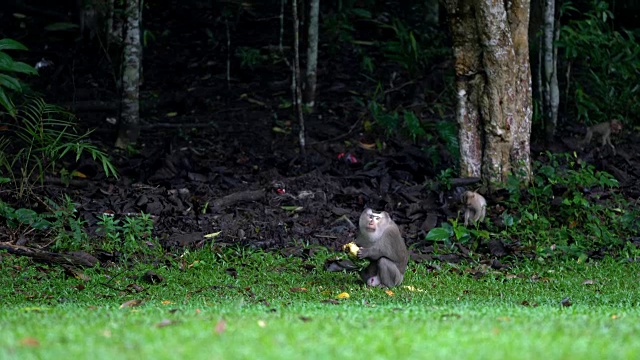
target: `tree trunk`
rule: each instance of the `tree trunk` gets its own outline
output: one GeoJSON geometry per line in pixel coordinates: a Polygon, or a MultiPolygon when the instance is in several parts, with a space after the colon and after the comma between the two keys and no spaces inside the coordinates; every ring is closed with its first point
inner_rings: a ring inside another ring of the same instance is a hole
{"type": "Polygon", "coordinates": [[[555,27],[555,0],[544,0],[543,5],[543,21],[544,23],[542,41],[543,44],[541,50],[543,55],[542,68],[543,79],[542,88],[542,112],[545,124],[546,136],[546,141],[553,141],[557,125],[559,101],[559,94],[557,74],[557,49],[554,42],[559,33],[555,27]]]}
{"type": "Polygon", "coordinates": [[[529,0],[510,0],[502,3],[489,0],[444,0],[449,17],[456,63],[456,81],[458,100],[456,117],[460,127],[461,175],[467,177],[481,177],[493,187],[506,183],[509,174],[514,173],[526,181],[530,176],[530,166],[529,147],[532,111],[531,106],[531,87],[528,45],[529,0]]]}
{"type": "Polygon", "coordinates": [[[311,0],[309,8],[310,10],[308,31],[307,52],[304,94],[303,100],[306,106],[308,107],[309,111],[313,110],[315,99],[317,72],[318,44],[319,32],[318,34],[319,10],[320,0],[311,0]]]}
{"type": "Polygon", "coordinates": [[[141,4],[142,0],[127,0],[125,9],[126,23],[124,46],[122,81],[123,86],[122,97],[122,107],[119,126],[119,132],[115,146],[125,149],[128,145],[136,142],[139,136],[140,131],[139,116],[139,88],[141,76],[142,52],[140,24],[141,14],[142,9],[141,4]]]}
{"type": "Polygon", "coordinates": [[[293,41],[294,53],[294,59],[292,67],[293,78],[292,89],[296,114],[299,125],[299,141],[300,151],[303,156],[305,155],[306,147],[305,127],[304,116],[302,106],[301,78],[300,69],[300,58],[299,54],[300,50],[299,31],[299,14],[297,4],[298,0],[292,0],[293,29],[294,37],[293,41]]]}

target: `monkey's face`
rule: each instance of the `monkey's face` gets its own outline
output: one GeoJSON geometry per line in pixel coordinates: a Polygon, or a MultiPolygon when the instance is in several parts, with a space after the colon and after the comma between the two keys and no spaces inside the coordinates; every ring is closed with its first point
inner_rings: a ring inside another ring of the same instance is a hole
{"type": "Polygon", "coordinates": [[[386,219],[386,212],[377,213],[372,211],[371,209],[366,209],[362,214],[360,218],[360,228],[362,232],[368,234],[371,239],[377,239],[383,232],[386,219]]]}
{"type": "Polygon", "coordinates": [[[622,128],[622,123],[616,120],[612,120],[611,123],[611,132],[614,133],[614,134],[619,132],[622,128]]]}
{"type": "Polygon", "coordinates": [[[379,223],[381,220],[381,215],[373,212],[368,215],[368,221],[365,228],[368,232],[374,232],[378,229],[379,225],[379,223]]]}
{"type": "Polygon", "coordinates": [[[468,205],[472,202],[475,196],[473,192],[469,191],[465,191],[462,197],[462,200],[463,204],[468,205]]]}

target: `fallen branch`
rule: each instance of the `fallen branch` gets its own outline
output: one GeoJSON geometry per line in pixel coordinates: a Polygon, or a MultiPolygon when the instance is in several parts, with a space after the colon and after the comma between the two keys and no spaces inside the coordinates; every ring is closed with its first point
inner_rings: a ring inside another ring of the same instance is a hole
{"type": "Polygon", "coordinates": [[[249,202],[261,200],[265,197],[265,190],[256,190],[254,191],[247,191],[237,192],[218,199],[214,200],[212,204],[213,209],[223,209],[241,202],[249,202]]]}
{"type": "Polygon", "coordinates": [[[55,264],[88,267],[93,267],[99,261],[95,258],[86,253],[68,254],[55,253],[33,248],[1,242],[0,245],[0,250],[6,250],[8,253],[20,256],[25,256],[30,257],[36,260],[55,264]]]}

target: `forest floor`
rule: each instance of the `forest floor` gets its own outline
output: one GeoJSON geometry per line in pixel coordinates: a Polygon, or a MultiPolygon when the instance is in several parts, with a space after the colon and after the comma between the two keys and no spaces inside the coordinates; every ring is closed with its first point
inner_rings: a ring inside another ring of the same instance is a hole
{"type": "MultiPolygon", "coordinates": [[[[301,155],[290,89],[291,75],[277,51],[279,23],[277,17],[267,20],[246,13],[232,26],[234,45],[258,47],[267,58],[253,69],[240,66],[240,58],[231,56],[230,82],[226,77],[226,29],[215,13],[178,7],[170,4],[166,7],[152,6],[144,16],[145,30],[155,35],[144,49],[144,78],[140,98],[143,127],[139,143],[128,153],[113,148],[117,127],[109,120],[116,117],[119,101],[111,63],[97,42],[77,41],[77,35],[57,38],[21,33],[10,13],[1,15],[8,25],[4,35],[22,42],[31,49],[21,60],[34,64],[43,57],[52,60],[54,65],[44,70],[35,85],[49,102],[65,105],[77,114],[82,128],[95,130],[90,139],[108,151],[121,176],[117,179],[105,177],[99,165],[89,159],[65,165],[88,177],[73,180],[68,186],[50,177],[37,194],[57,200],[68,193],[93,232],[99,216],[106,212],[121,217],[142,212],[153,215],[156,234],[165,246],[204,246],[237,243],[299,255],[307,245],[320,245],[335,250],[355,237],[358,216],[365,206],[388,211],[398,224],[415,259],[440,258],[423,238],[430,229],[459,215],[461,187],[446,188],[438,185],[435,177],[455,163],[442,140],[416,143],[396,135],[385,137],[382,132],[365,131],[365,126],[372,121],[370,113],[356,101],[372,95],[377,84],[363,75],[356,55],[345,47],[330,55],[327,43],[320,47],[317,99],[314,113],[306,118],[307,154],[301,155]],[[213,241],[204,235],[221,232],[213,241]],[[214,36],[207,36],[206,28],[212,28],[214,36]]],[[[640,143],[637,132],[626,129],[614,139],[618,155],[594,144],[578,156],[613,174],[621,183],[620,190],[632,201],[640,196],[640,143]]],[[[396,81],[386,99],[389,109],[410,103],[424,122],[453,121],[453,112],[437,116],[432,109],[436,99],[414,98],[415,86],[400,87],[396,81]]],[[[582,132],[570,132],[551,146],[533,142],[531,153],[572,151],[582,132]]],[[[453,69],[436,68],[427,77],[444,80],[453,69]]],[[[497,216],[492,210],[498,200],[488,195],[490,219],[497,216]]],[[[390,74],[399,69],[383,64],[390,74]]],[[[382,82],[392,83],[389,74],[382,82]]],[[[0,241],[11,240],[4,234],[0,241]]],[[[45,24],[52,19],[39,19],[45,24]]]]}

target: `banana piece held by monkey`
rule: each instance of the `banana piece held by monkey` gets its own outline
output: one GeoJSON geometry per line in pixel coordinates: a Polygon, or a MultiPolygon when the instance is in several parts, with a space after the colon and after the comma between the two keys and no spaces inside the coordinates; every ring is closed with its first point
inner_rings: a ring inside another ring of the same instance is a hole
{"type": "Polygon", "coordinates": [[[354,242],[350,242],[350,243],[343,245],[342,250],[343,248],[343,251],[348,253],[350,257],[356,258],[359,248],[354,242]]]}

